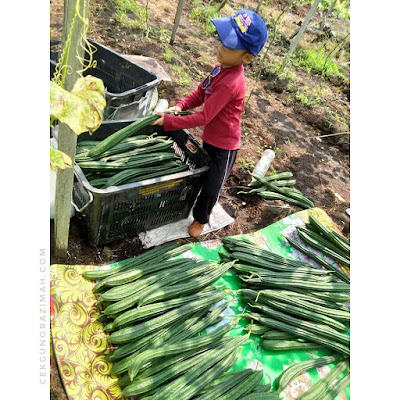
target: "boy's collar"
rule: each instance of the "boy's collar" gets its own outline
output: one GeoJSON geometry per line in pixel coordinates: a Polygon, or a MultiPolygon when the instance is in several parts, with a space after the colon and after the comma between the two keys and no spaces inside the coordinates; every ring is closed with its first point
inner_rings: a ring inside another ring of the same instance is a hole
{"type": "Polygon", "coordinates": [[[240,64],[233,66],[229,67],[225,67],[220,64],[222,63],[218,63],[217,65],[216,63],[216,66],[221,65],[222,70],[228,69],[232,70],[235,69],[239,69],[244,66],[242,65],[244,64],[240,64]]]}

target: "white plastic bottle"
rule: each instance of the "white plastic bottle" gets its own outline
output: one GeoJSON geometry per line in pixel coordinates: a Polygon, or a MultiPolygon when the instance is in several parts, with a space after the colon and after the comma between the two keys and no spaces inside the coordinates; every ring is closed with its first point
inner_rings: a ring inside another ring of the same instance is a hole
{"type": "MultiPolygon", "coordinates": [[[[252,174],[260,178],[263,178],[266,174],[275,156],[275,152],[270,149],[266,149],[263,153],[260,159],[257,163],[252,172],[252,174]]],[[[253,178],[251,182],[251,184],[256,182],[254,178],[253,178]]]]}
{"type": "Polygon", "coordinates": [[[168,101],[165,99],[159,99],[153,111],[153,113],[161,112],[165,112],[168,108],[168,101]]]}

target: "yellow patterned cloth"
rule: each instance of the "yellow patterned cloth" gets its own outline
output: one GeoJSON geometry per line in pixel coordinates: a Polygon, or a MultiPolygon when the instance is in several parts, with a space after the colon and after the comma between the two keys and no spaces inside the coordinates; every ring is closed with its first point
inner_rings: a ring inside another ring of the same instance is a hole
{"type": "Polygon", "coordinates": [[[124,399],[120,388],[117,384],[117,378],[110,375],[112,364],[106,361],[105,357],[110,351],[103,328],[102,324],[95,319],[101,314],[96,306],[97,301],[92,291],[94,284],[81,276],[84,271],[93,269],[93,266],[74,265],[76,266],[53,264],[50,271],[51,277],[51,331],[54,349],[59,369],[66,392],[70,400],[113,400],[124,399]]]}

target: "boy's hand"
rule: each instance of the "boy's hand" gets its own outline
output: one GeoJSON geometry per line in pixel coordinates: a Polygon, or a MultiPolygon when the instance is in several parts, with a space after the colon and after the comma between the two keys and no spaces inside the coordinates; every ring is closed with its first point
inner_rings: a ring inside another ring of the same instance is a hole
{"type": "Polygon", "coordinates": [[[174,106],[169,108],[166,110],[172,112],[176,115],[183,110],[181,108],[177,106],[174,106]]]}
{"type": "Polygon", "coordinates": [[[163,126],[164,124],[164,113],[160,112],[158,112],[155,114],[161,117],[154,122],[150,124],[152,125],[163,126]]]}

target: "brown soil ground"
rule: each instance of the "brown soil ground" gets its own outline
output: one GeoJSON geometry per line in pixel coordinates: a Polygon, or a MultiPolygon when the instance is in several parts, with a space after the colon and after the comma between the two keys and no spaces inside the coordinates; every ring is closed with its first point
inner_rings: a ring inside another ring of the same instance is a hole
{"type": "MultiPolygon", "coordinates": [[[[250,180],[249,174],[265,148],[272,148],[276,155],[270,170],[293,172],[296,182],[295,186],[318,207],[322,208],[345,233],[349,233],[349,218],[345,212],[350,206],[350,136],[346,134],[321,138],[320,136],[335,133],[349,132],[350,93],[348,80],[338,79],[325,79],[302,70],[296,70],[295,78],[290,82],[298,88],[317,91],[324,100],[320,105],[306,106],[295,99],[288,83],[264,73],[251,96],[249,106],[243,118],[243,137],[236,164],[219,199],[225,210],[235,218],[235,222],[224,229],[201,237],[203,240],[256,231],[300,209],[294,206],[286,208],[278,203],[264,201],[259,198],[237,194],[236,185],[246,185],[250,180]]],[[[207,35],[189,16],[194,6],[193,1],[186,2],[174,45],[170,46],[157,40],[161,27],[169,35],[172,29],[176,8],[175,2],[163,1],[149,1],[148,10],[150,31],[149,38],[145,37],[139,29],[117,21],[113,10],[107,6],[107,0],[90,0],[88,36],[120,53],[143,55],[155,58],[172,78],[172,82],[162,82],[158,88],[160,98],[166,98],[171,105],[195,88],[202,77],[212,69],[216,61],[217,38],[207,35]],[[172,50],[172,62],[165,62],[166,48],[172,50]],[[188,83],[178,84],[182,73],[190,78],[188,83]]],[[[78,223],[72,218],[71,223],[67,264],[102,264],[131,257],[143,251],[137,235],[103,246],[89,247],[78,223]]],[[[295,6],[287,13],[280,26],[282,38],[277,45],[271,47],[269,58],[279,61],[287,51],[290,37],[307,14],[309,7],[295,6]]],[[[61,38],[63,17],[63,0],[51,0],[50,11],[50,38],[61,38]]],[[[51,399],[66,399],[54,358],[52,358],[51,379],[51,399]]],[[[261,13],[268,23],[279,14],[286,2],[274,1],[272,6],[262,8],[261,13]]],[[[349,21],[335,19],[329,23],[337,38],[343,38],[349,30],[349,21]]],[[[257,60],[245,68],[248,94],[254,86],[259,64],[257,60]]],[[[230,0],[221,15],[229,15],[243,7],[243,2],[230,0]]],[[[338,64],[348,73],[349,65],[342,50],[337,57],[338,64]]],[[[308,33],[302,39],[302,45],[319,40],[318,34],[308,33]]],[[[201,128],[196,128],[190,131],[200,141],[201,128]]],[[[256,9],[258,1],[248,1],[245,6],[256,9]]],[[[312,21],[314,26],[321,17],[317,14],[312,21]]],[[[52,258],[51,263],[57,263],[56,259],[52,258]]],[[[147,1],[139,1],[143,6],[147,1]]]]}

